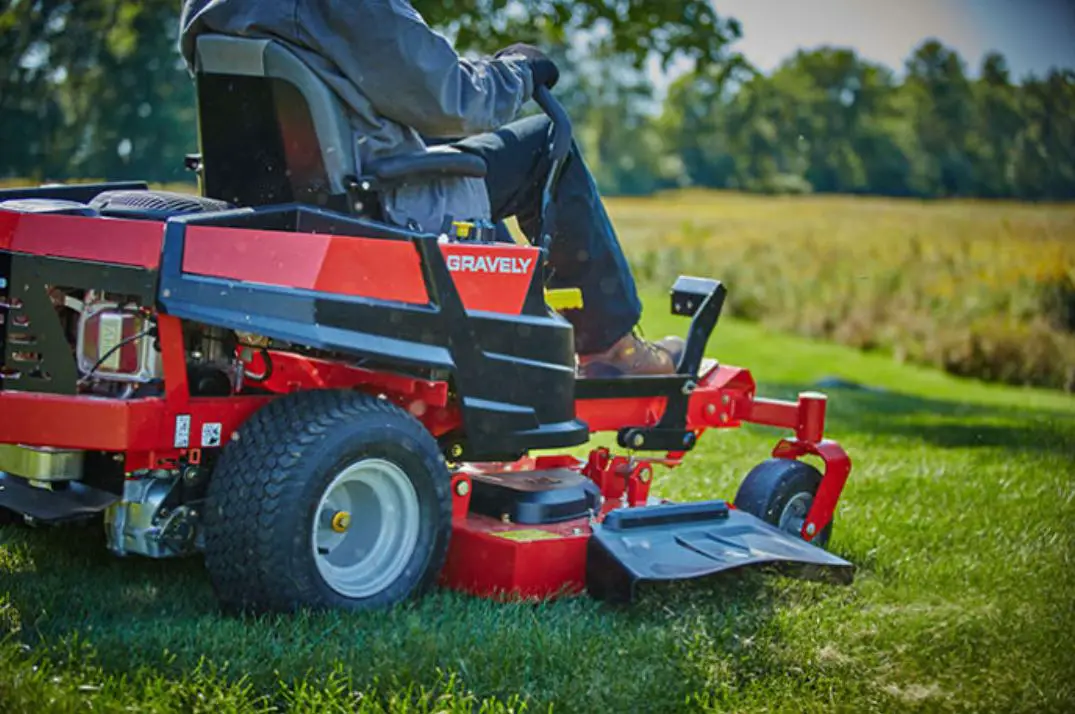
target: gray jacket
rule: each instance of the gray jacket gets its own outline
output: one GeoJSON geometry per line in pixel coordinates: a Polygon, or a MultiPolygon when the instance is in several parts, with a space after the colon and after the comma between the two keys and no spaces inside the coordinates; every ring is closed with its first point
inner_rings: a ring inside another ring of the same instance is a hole
{"type": "MultiPolygon", "coordinates": [[[[192,68],[196,35],[206,32],[269,38],[282,42],[324,79],[350,109],[359,163],[390,155],[425,150],[422,137],[459,137],[493,130],[512,120],[532,93],[532,77],[528,66],[518,58],[467,60],[460,57],[445,38],[431,29],[407,0],[184,0],[181,21],[180,49],[192,68]]],[[[489,201],[483,181],[476,179],[449,179],[401,189],[384,198],[389,219],[404,226],[413,221],[430,232],[440,229],[446,214],[458,219],[489,218],[489,201]]]]}

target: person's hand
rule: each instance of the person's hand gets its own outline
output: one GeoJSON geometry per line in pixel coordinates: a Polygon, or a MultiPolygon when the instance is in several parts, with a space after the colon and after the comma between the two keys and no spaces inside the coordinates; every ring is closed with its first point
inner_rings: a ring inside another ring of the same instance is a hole
{"type": "Polygon", "coordinates": [[[527,63],[531,69],[534,87],[544,86],[550,89],[554,87],[560,78],[559,70],[554,62],[538,48],[524,43],[516,43],[497,52],[495,57],[500,58],[508,56],[521,56],[527,63]]]}

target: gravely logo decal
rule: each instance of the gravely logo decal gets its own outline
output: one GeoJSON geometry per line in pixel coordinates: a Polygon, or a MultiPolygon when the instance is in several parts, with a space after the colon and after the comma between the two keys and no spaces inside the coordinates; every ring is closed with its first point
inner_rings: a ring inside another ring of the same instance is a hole
{"type": "Polygon", "coordinates": [[[462,255],[450,255],[446,258],[448,269],[452,272],[495,273],[504,274],[527,274],[533,258],[520,258],[462,255]]]}

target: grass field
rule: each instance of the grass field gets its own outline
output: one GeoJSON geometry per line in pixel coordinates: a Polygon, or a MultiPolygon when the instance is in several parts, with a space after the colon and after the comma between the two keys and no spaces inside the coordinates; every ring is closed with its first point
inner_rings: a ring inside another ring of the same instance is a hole
{"type": "MultiPolygon", "coordinates": [[[[831,548],[859,566],[856,583],[845,588],[751,575],[650,590],[634,609],[614,610],[582,598],[539,604],[497,604],[443,592],[390,612],[237,619],[220,617],[200,561],[170,562],[112,558],[97,529],[0,531],[0,711],[324,711],[855,711],[1075,711],[1075,562],[1075,399],[1062,393],[983,385],[837,346],[769,333],[733,319],[721,325],[711,343],[713,356],[752,368],[769,394],[788,396],[830,374],[878,389],[831,389],[829,432],[846,445],[856,464],[841,504],[831,548]]],[[[743,473],[766,455],[778,433],[761,427],[709,435],[681,470],[660,476],[655,486],[661,494],[684,500],[733,495],[743,473]]],[[[663,299],[648,300],[647,334],[682,331],[682,323],[663,315],[663,299]]]]}
{"type": "Polygon", "coordinates": [[[614,199],[608,207],[641,282],[665,285],[681,272],[719,276],[731,286],[730,312],[773,328],[868,349],[881,349],[907,361],[936,366],[955,374],[1017,384],[1036,384],[1075,391],[1075,205],[972,201],[924,201],[824,196],[774,198],[712,191],[685,191],[666,194],[657,199],[614,199]]]}

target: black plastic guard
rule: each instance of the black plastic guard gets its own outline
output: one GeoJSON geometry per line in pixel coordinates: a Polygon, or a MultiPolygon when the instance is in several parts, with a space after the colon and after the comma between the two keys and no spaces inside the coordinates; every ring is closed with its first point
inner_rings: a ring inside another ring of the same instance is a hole
{"type": "Polygon", "coordinates": [[[599,508],[600,491],[595,483],[575,470],[563,468],[534,471],[521,471],[504,473],[472,474],[470,512],[500,519],[506,517],[513,523],[528,525],[556,523],[585,517],[594,509],[599,508]]]}
{"type": "Polygon", "coordinates": [[[435,234],[424,234],[299,204],[176,216],[167,221],[159,277],[158,307],[167,315],[232,330],[253,331],[259,335],[368,361],[373,367],[408,373],[431,371],[449,374],[460,403],[464,429],[442,439],[462,451],[455,457],[462,461],[513,461],[527,451],[581,445],[590,437],[588,427],[575,415],[573,329],[562,317],[549,313],[542,298],[543,284],[536,277],[531,281],[528,313],[519,315],[466,310],[435,234]],[[420,305],[201,275],[183,271],[187,227],[210,226],[324,234],[412,243],[420,259],[429,301],[420,305]]]}
{"type": "Polygon", "coordinates": [[[47,490],[33,486],[24,479],[0,472],[0,506],[42,522],[59,522],[97,515],[120,500],[119,496],[106,491],[88,486],[77,481],[70,481],[63,490],[47,490]]]}
{"type": "Polygon", "coordinates": [[[848,585],[853,577],[853,564],[782,531],[745,512],[729,508],[723,500],[697,503],[673,504],[616,510],[609,513],[601,524],[594,525],[587,556],[587,589],[593,598],[618,603],[627,603],[633,600],[638,582],[693,579],[747,566],[776,566],[783,574],[810,579],[829,580],[848,585]]]}

